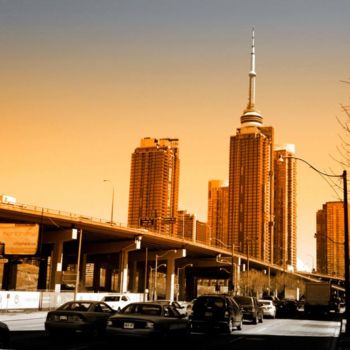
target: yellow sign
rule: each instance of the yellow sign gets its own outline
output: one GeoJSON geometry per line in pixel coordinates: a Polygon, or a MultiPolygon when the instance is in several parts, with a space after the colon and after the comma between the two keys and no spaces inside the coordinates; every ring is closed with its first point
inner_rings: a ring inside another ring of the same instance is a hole
{"type": "Polygon", "coordinates": [[[0,244],[4,244],[4,255],[34,255],[37,250],[39,234],[39,224],[0,224],[0,244]]]}

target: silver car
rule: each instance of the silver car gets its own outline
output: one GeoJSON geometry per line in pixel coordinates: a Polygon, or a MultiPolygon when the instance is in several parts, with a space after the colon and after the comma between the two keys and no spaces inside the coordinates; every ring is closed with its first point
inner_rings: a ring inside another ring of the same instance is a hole
{"type": "Polygon", "coordinates": [[[258,302],[261,307],[262,307],[264,316],[266,316],[274,318],[276,317],[276,307],[273,302],[272,300],[259,299],[258,302]]]}

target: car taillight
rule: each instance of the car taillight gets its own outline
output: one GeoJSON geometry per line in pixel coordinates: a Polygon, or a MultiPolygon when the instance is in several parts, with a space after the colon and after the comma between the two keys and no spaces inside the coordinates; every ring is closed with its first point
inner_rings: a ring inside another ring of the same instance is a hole
{"type": "Polygon", "coordinates": [[[78,316],[80,315],[69,315],[68,317],[68,321],[73,322],[77,322],[82,321],[82,318],[78,316]]]}
{"type": "Polygon", "coordinates": [[[154,329],[154,323],[152,322],[146,322],[145,328],[150,329],[154,329]]]}

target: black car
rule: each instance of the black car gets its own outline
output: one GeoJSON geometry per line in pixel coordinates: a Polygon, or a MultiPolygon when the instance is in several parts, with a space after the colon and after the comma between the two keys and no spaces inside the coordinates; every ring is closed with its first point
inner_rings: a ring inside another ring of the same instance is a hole
{"type": "Polygon", "coordinates": [[[282,318],[287,317],[285,318],[293,317],[297,316],[298,312],[298,303],[296,300],[290,299],[282,299],[277,303],[276,308],[276,316],[280,318],[282,318]]]}
{"type": "Polygon", "coordinates": [[[10,331],[7,325],[4,323],[0,321],[0,348],[7,348],[10,340],[10,331]]]}
{"type": "Polygon", "coordinates": [[[263,310],[261,306],[259,304],[257,298],[248,296],[235,296],[234,298],[235,300],[241,308],[243,312],[243,319],[246,320],[251,321],[255,324],[259,323],[258,322],[262,323],[263,321],[263,310]]]}
{"type": "Polygon", "coordinates": [[[87,300],[85,301],[71,301],[62,305],[53,311],[49,311],[45,323],[45,329],[49,335],[57,336],[69,332],[73,333],[80,332],[85,332],[94,336],[103,334],[106,327],[107,319],[117,312],[104,302],[87,300]]]}
{"type": "Polygon", "coordinates": [[[204,330],[204,331],[216,329],[222,330],[229,333],[232,333],[234,328],[241,330],[243,322],[243,315],[239,306],[231,296],[221,295],[213,294],[215,295],[201,295],[193,302],[192,313],[190,316],[191,330],[196,331],[204,330]]]}
{"type": "Polygon", "coordinates": [[[189,322],[186,315],[181,315],[174,306],[168,303],[154,301],[156,302],[138,302],[130,303],[117,313],[109,318],[107,322],[106,333],[109,337],[119,336],[136,337],[143,337],[147,338],[158,337],[158,338],[176,335],[187,335],[189,331],[189,322]]]}

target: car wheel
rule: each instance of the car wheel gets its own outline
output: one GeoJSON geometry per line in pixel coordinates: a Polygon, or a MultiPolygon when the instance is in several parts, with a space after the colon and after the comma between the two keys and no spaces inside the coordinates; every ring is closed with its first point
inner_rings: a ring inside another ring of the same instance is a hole
{"type": "Polygon", "coordinates": [[[238,326],[237,325],[237,330],[242,330],[243,321],[241,320],[238,326]]]}
{"type": "Polygon", "coordinates": [[[234,328],[233,324],[233,320],[231,319],[230,319],[227,325],[227,332],[230,334],[234,333],[233,332],[233,328],[234,328]]]}

